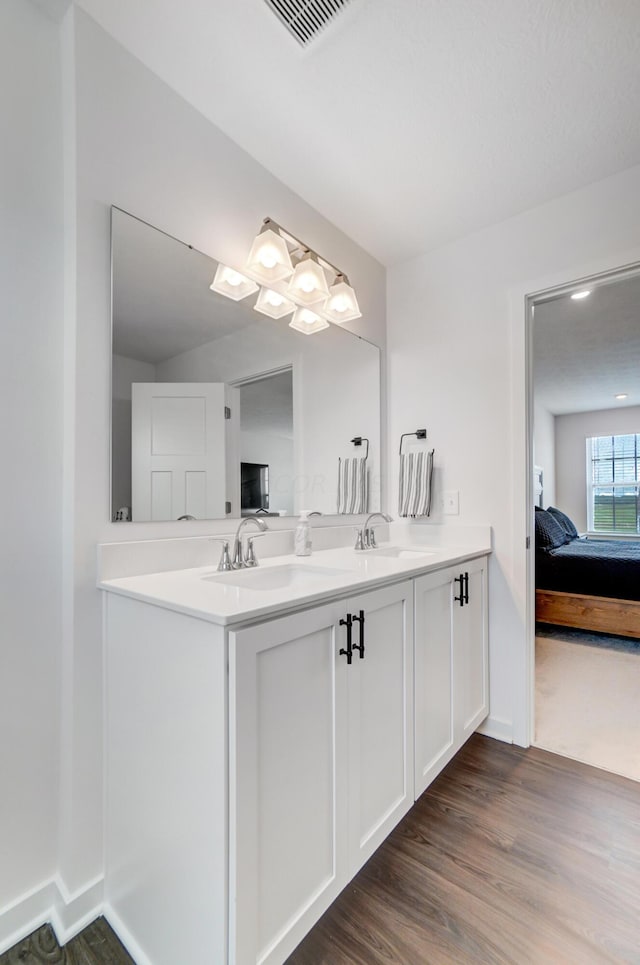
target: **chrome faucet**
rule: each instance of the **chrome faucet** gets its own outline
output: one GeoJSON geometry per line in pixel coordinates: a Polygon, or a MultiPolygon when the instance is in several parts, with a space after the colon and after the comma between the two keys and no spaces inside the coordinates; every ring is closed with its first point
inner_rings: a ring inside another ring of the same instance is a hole
{"type": "Polygon", "coordinates": [[[371,522],[378,517],[384,522],[389,523],[393,521],[391,516],[380,512],[375,512],[368,515],[361,530],[358,531],[355,547],[357,551],[377,548],[375,532],[371,522]]]}
{"type": "Polygon", "coordinates": [[[253,550],[253,537],[248,540],[248,546],[246,556],[243,554],[242,541],[242,535],[244,528],[250,524],[254,524],[259,530],[262,535],[268,528],[264,520],[255,516],[251,516],[244,519],[239,523],[235,536],[233,552],[232,567],[236,569],[259,565],[253,550]]]}

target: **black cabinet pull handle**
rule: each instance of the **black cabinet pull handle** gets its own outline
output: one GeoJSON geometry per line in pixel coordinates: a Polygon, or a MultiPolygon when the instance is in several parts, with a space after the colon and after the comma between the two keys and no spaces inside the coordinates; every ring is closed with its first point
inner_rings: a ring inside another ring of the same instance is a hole
{"type": "Polygon", "coordinates": [[[353,649],[359,651],[360,659],[364,659],[365,651],[364,632],[365,618],[364,611],[360,610],[359,616],[352,615],[352,620],[359,623],[359,644],[353,644],[353,649]]]}
{"type": "Polygon", "coordinates": [[[460,606],[464,606],[465,601],[464,582],[464,574],[460,574],[460,576],[454,578],[454,582],[460,582],[460,596],[454,596],[454,601],[459,602],[460,606]]]}
{"type": "Polygon", "coordinates": [[[352,663],[353,656],[352,649],[353,651],[352,642],[352,615],[348,613],[346,619],[340,619],[339,624],[341,626],[346,626],[347,630],[347,644],[346,648],[341,648],[338,654],[346,656],[348,665],[352,663]]]}
{"type": "Polygon", "coordinates": [[[465,599],[464,600],[465,604],[469,605],[469,576],[468,572],[465,572],[464,577],[464,595],[465,599]]]}

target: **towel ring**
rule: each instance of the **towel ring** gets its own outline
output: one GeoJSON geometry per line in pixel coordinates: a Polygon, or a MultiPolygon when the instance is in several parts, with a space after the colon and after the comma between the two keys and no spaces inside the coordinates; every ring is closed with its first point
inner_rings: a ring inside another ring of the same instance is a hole
{"type": "Polygon", "coordinates": [[[369,451],[369,438],[357,436],[350,440],[352,444],[357,447],[361,446],[363,442],[366,442],[366,452],[364,458],[365,460],[368,459],[369,451]]]}
{"type": "Polygon", "coordinates": [[[408,432],[401,435],[400,439],[399,454],[402,455],[403,444],[404,438],[411,436],[415,436],[419,440],[425,440],[427,437],[427,433],[426,429],[419,429],[413,432],[408,432]]]}

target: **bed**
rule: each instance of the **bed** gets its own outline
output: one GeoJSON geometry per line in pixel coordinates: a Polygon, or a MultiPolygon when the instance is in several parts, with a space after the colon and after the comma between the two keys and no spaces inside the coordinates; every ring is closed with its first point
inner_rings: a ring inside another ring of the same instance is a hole
{"type": "Polygon", "coordinates": [[[640,638],[640,541],[587,539],[579,536],[571,520],[551,506],[547,511],[536,510],[536,621],[631,637],[640,638]]]}

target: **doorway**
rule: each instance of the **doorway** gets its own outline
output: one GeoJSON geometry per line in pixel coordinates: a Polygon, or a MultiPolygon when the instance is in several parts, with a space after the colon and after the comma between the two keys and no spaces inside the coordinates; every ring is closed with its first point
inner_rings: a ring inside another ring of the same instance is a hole
{"type": "Polygon", "coordinates": [[[526,343],[528,383],[527,511],[532,541],[528,570],[528,629],[531,639],[531,741],[536,745],[640,781],[640,741],[635,724],[636,695],[640,686],[640,591],[640,519],[640,266],[635,265],[563,285],[528,297],[526,343]]]}
{"type": "Polygon", "coordinates": [[[278,370],[261,374],[235,384],[239,414],[238,456],[241,469],[241,515],[252,515],[256,512],[269,515],[293,515],[295,496],[294,488],[295,474],[293,369],[289,366],[278,370]]]}

